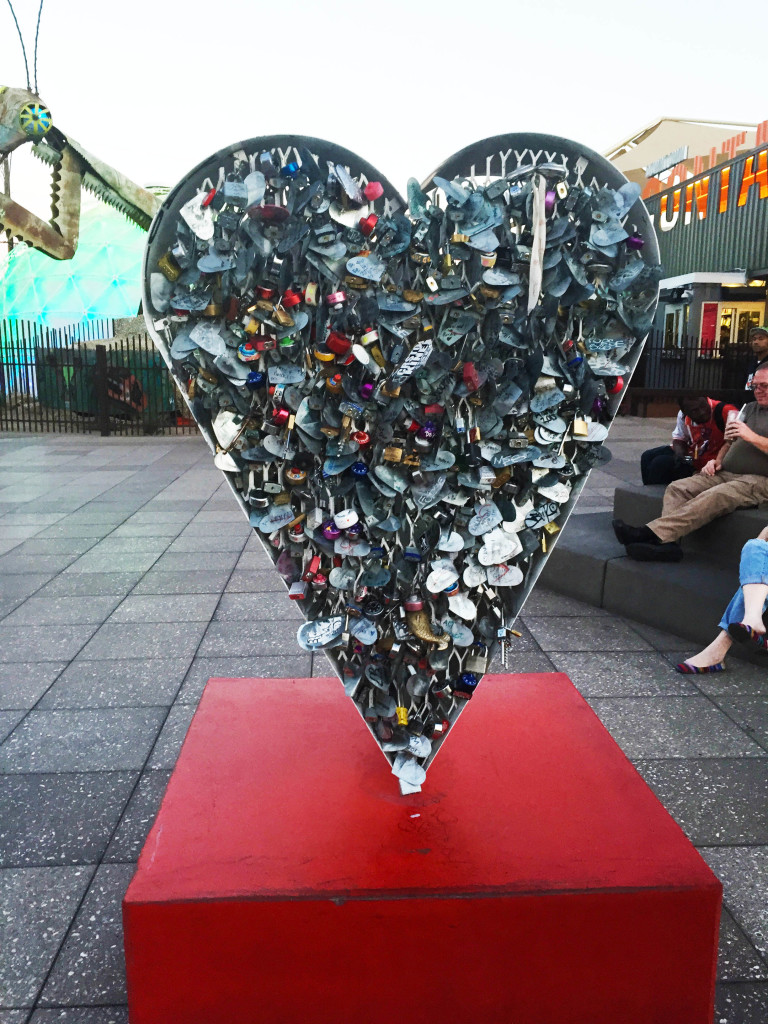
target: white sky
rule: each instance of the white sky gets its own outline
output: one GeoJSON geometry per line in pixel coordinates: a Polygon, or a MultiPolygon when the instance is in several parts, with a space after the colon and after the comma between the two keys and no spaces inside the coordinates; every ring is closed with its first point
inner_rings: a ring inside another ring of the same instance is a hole
{"type": "MultiPolygon", "coordinates": [[[[38,89],[60,130],[140,184],[173,184],[204,157],[233,142],[261,134],[298,132],[327,138],[360,153],[402,190],[411,174],[420,179],[452,153],[477,139],[511,130],[562,134],[601,152],[662,115],[726,121],[760,121],[768,117],[764,45],[768,35],[768,4],[728,5],[719,0],[700,0],[694,5],[670,5],[668,0],[517,1],[399,0],[375,3],[346,0],[271,2],[172,0],[45,0],[42,15],[38,55],[38,89]]],[[[6,0],[0,0],[1,85],[24,86],[25,77],[21,51],[6,0]]],[[[24,35],[31,68],[38,0],[12,0],[24,35]]],[[[44,212],[48,202],[32,202],[26,162],[19,155],[12,168],[12,192],[19,201],[44,212]]]]}

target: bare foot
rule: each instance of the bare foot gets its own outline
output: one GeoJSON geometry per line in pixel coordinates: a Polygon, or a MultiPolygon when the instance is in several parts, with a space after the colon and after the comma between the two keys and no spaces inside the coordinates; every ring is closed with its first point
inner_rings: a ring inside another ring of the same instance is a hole
{"type": "Polygon", "coordinates": [[[725,631],[721,631],[712,643],[695,655],[686,659],[686,663],[692,666],[700,668],[708,667],[723,662],[733,642],[730,637],[725,631]]]}

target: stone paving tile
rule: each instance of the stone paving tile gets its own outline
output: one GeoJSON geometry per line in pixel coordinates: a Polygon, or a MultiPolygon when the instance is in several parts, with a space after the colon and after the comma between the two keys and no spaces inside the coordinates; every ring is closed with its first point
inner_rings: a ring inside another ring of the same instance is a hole
{"type": "Polygon", "coordinates": [[[146,767],[151,770],[173,769],[178,759],[181,748],[196,708],[192,705],[178,703],[172,707],[146,767]]]}
{"type": "Polygon", "coordinates": [[[272,561],[264,550],[260,548],[251,548],[244,551],[237,561],[237,570],[253,570],[262,572],[267,571],[275,572],[272,561]]]}
{"type": "Polygon", "coordinates": [[[173,701],[190,664],[190,657],[183,658],[121,659],[91,661],[78,658],[69,665],[38,705],[41,710],[59,708],[169,706],[173,701]]]}
{"type": "Polygon", "coordinates": [[[755,695],[738,697],[717,697],[717,702],[723,711],[727,714],[759,744],[768,752],[768,696],[755,695]]]}
{"type": "Polygon", "coordinates": [[[490,664],[488,671],[495,674],[552,672],[556,669],[549,657],[539,650],[515,650],[509,654],[506,668],[501,663],[500,655],[496,656],[490,664]]]}
{"type": "Polygon", "coordinates": [[[56,662],[12,663],[0,663],[0,710],[27,710],[33,707],[48,688],[67,666],[66,660],[56,662]]]}
{"type": "Polygon", "coordinates": [[[27,540],[14,548],[14,555],[28,557],[50,555],[82,555],[99,543],[99,539],[94,537],[52,537],[44,538],[40,536],[27,540]]]}
{"type": "Polygon", "coordinates": [[[0,626],[0,662],[29,662],[30,657],[36,655],[42,660],[68,660],[75,657],[96,630],[96,624],[25,626],[10,626],[3,622],[0,626]]]}
{"type": "Polygon", "coordinates": [[[66,534],[53,534],[49,531],[64,529],[61,524],[46,527],[28,524],[24,525],[16,525],[6,524],[5,519],[8,517],[2,517],[0,524],[2,537],[6,539],[22,541],[33,537],[66,536],[66,534]]]}
{"type": "MultiPolygon", "coordinates": [[[[285,656],[265,657],[198,657],[193,661],[175,703],[197,705],[205,686],[210,678],[309,678],[312,673],[311,655],[299,651],[285,656]]],[[[327,670],[323,674],[332,674],[329,663],[324,662],[327,670]]]]}
{"type": "Polygon", "coordinates": [[[110,533],[110,539],[147,538],[162,538],[171,540],[178,536],[182,527],[181,523],[169,523],[135,522],[131,518],[110,533]]]}
{"type": "Polygon", "coordinates": [[[245,541],[244,537],[239,534],[230,535],[213,531],[210,535],[198,534],[186,534],[186,532],[175,539],[168,549],[168,554],[207,552],[238,552],[242,551],[245,541]]]}
{"type": "Polygon", "coordinates": [[[27,1024],[30,1012],[29,1008],[25,1009],[10,1009],[1,1007],[3,1016],[3,1024],[27,1024]]]}
{"type": "Polygon", "coordinates": [[[33,1005],[66,932],[72,917],[94,873],[93,866],[73,867],[43,867],[0,870],[0,926],[3,932],[0,965],[0,990],[3,1002],[18,1007],[33,1005]]]}
{"type": "Polygon", "coordinates": [[[125,807],[138,777],[136,772],[67,773],[53,774],[10,775],[0,776],[0,867],[16,867],[97,863],[103,855],[110,838],[125,807]]]}
{"type": "Polygon", "coordinates": [[[244,624],[256,619],[274,619],[277,614],[281,620],[297,621],[297,627],[305,619],[296,603],[292,602],[286,593],[283,599],[274,598],[269,601],[264,601],[259,594],[249,593],[225,593],[221,598],[215,611],[214,621],[235,621],[244,624]],[[276,599],[281,602],[276,605],[276,599]]]}
{"type": "Polygon", "coordinates": [[[66,516],[66,524],[91,524],[114,528],[124,521],[130,513],[102,505],[90,504],[66,516]]]}
{"type": "Polygon", "coordinates": [[[752,945],[727,909],[723,908],[721,915],[720,937],[717,976],[719,981],[761,981],[768,980],[768,966],[752,945]]]}
{"type": "Polygon", "coordinates": [[[574,684],[585,697],[625,697],[632,696],[695,695],[699,692],[689,678],[675,672],[668,661],[656,651],[631,651],[621,654],[602,652],[551,652],[550,658],[558,670],[566,673],[574,684]]]}
{"type": "Polygon", "coordinates": [[[141,769],[167,713],[167,708],[148,707],[144,708],[31,711],[0,747],[0,773],[76,772],[141,769]]]}
{"type": "Polygon", "coordinates": [[[40,1005],[120,1004],[126,1000],[121,902],[134,872],[134,864],[104,864],[98,868],[65,942],[55,962],[40,998],[40,1005]]]}
{"type": "Polygon", "coordinates": [[[180,532],[184,525],[193,519],[194,511],[182,509],[175,506],[171,507],[166,505],[159,507],[153,502],[150,506],[144,507],[125,519],[125,525],[148,525],[157,524],[163,533],[170,524],[177,524],[180,532]]]}
{"type": "Polygon", "coordinates": [[[182,594],[220,594],[230,575],[229,570],[204,570],[197,572],[193,570],[167,572],[151,569],[136,586],[131,596],[141,595],[182,594]]]}
{"type": "Polygon", "coordinates": [[[52,575],[60,572],[78,559],[77,555],[73,554],[21,555],[17,554],[17,548],[10,553],[0,556],[0,576],[26,575],[28,573],[40,574],[45,573],[52,575]]]}
{"type": "Polygon", "coordinates": [[[25,714],[25,710],[16,710],[12,711],[0,711],[0,745],[7,738],[23,718],[25,714]]]}
{"type": "Polygon", "coordinates": [[[209,518],[201,519],[202,513],[185,526],[179,537],[180,540],[192,537],[209,537],[215,534],[231,538],[240,537],[244,545],[253,535],[253,530],[246,518],[240,512],[236,520],[213,521],[209,518]]]}
{"type": "Polygon", "coordinates": [[[48,598],[104,596],[126,594],[136,585],[143,575],[141,571],[119,572],[100,572],[84,573],[67,571],[57,576],[48,583],[37,593],[48,598]]]}
{"type": "Polygon", "coordinates": [[[768,984],[740,984],[726,984],[719,986],[716,995],[715,1024],[764,1024],[768,1019],[768,984]]]}
{"type": "Polygon", "coordinates": [[[17,512],[9,512],[4,516],[2,521],[4,526],[22,525],[31,525],[37,528],[43,528],[52,524],[56,523],[65,518],[70,519],[64,512],[43,514],[37,512],[23,511],[17,512]]]}
{"type": "Polygon", "coordinates": [[[635,766],[669,812],[678,822],[695,845],[768,844],[768,758],[706,758],[636,761],[635,766]]]}
{"type": "Polygon", "coordinates": [[[36,536],[40,539],[47,538],[93,538],[100,539],[112,534],[116,526],[112,523],[73,522],[69,518],[63,521],[47,527],[36,536]]]}
{"type": "Polygon", "coordinates": [[[186,623],[105,623],[82,650],[82,657],[87,660],[106,660],[151,657],[181,657],[193,655],[205,631],[206,622],[190,622],[186,623]]]}
{"type": "Polygon", "coordinates": [[[264,655],[291,655],[296,652],[297,621],[254,619],[249,625],[247,632],[243,630],[242,623],[214,621],[209,625],[198,652],[200,656],[206,657],[215,656],[244,657],[264,655]]]}
{"type": "Polygon", "coordinates": [[[27,1024],[129,1024],[127,1006],[96,1007],[82,1006],[78,1007],[42,1009],[36,1009],[27,1024]]]}
{"type": "Polygon", "coordinates": [[[627,626],[613,617],[585,616],[558,616],[542,617],[524,616],[524,620],[534,638],[544,651],[615,651],[619,652],[649,650],[650,646],[645,640],[627,626]]]}
{"type": "Polygon", "coordinates": [[[49,594],[41,593],[27,599],[22,605],[4,619],[3,626],[29,626],[49,624],[79,624],[100,623],[104,621],[122,600],[122,595],[90,596],[89,601],[74,601],[69,597],[53,598],[49,594]]]}
{"type": "Polygon", "coordinates": [[[642,758],[760,756],[765,753],[703,696],[655,698],[590,698],[590,704],[613,737],[630,759],[642,758]]]}
{"type": "Polygon", "coordinates": [[[160,557],[154,567],[159,572],[184,572],[206,570],[232,570],[238,559],[238,551],[232,551],[184,552],[176,551],[172,553],[168,551],[160,557]]]}
{"type": "Polygon", "coordinates": [[[136,595],[132,594],[125,599],[110,617],[109,622],[171,622],[210,621],[220,597],[216,593],[194,595],[136,595]]]}
{"type": "Polygon", "coordinates": [[[600,608],[591,606],[569,597],[541,587],[537,585],[529,595],[523,609],[523,615],[531,617],[558,616],[579,616],[592,615],[603,617],[610,614],[600,608]]]}
{"type": "Polygon", "coordinates": [[[171,542],[171,538],[160,536],[117,536],[113,534],[97,542],[96,546],[92,548],[91,553],[94,557],[104,555],[110,556],[117,554],[121,555],[131,553],[146,555],[153,553],[160,554],[167,549],[171,542]]]}
{"type": "Polygon", "coordinates": [[[46,584],[53,576],[49,573],[30,573],[24,576],[16,575],[2,577],[2,593],[4,598],[26,598],[46,584]]]}
{"type": "Polygon", "coordinates": [[[268,569],[258,570],[250,570],[237,568],[233,571],[225,589],[225,593],[251,593],[255,594],[270,593],[281,593],[287,595],[287,589],[282,579],[273,567],[268,569]]]}
{"type": "Polygon", "coordinates": [[[124,812],[117,829],[104,857],[105,862],[133,862],[137,860],[155,818],[169,781],[172,770],[153,770],[144,772],[124,812]]]}
{"type": "Polygon", "coordinates": [[[768,953],[768,846],[732,846],[728,847],[702,847],[699,851],[723,884],[725,902],[736,921],[764,958],[768,953]]]}
{"type": "Polygon", "coordinates": [[[245,523],[243,513],[238,508],[234,507],[230,510],[215,510],[203,509],[194,517],[194,523],[245,523]]]}
{"type": "Polygon", "coordinates": [[[670,632],[666,632],[645,624],[624,618],[616,617],[618,621],[624,623],[627,627],[647,641],[649,645],[658,651],[677,651],[684,648],[687,643],[690,647],[690,642],[670,632]]]}
{"type": "Polygon", "coordinates": [[[110,553],[93,550],[80,557],[68,567],[71,573],[147,572],[161,556],[159,551],[131,551],[110,553]]]}

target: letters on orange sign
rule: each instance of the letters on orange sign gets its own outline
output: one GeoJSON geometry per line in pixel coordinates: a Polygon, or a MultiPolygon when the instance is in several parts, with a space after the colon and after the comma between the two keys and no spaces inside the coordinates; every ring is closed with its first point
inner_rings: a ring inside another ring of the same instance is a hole
{"type": "Polygon", "coordinates": [[[678,188],[674,190],[672,197],[672,211],[670,216],[668,208],[668,195],[662,195],[660,203],[659,225],[662,231],[670,230],[675,224],[679,215],[681,195],[682,189],[678,188]]]}
{"type": "Polygon", "coordinates": [[[728,203],[730,176],[731,167],[727,166],[721,169],[719,196],[719,208],[718,212],[721,214],[726,211],[728,203]]]}
{"type": "Polygon", "coordinates": [[[754,185],[759,185],[759,195],[760,199],[768,197],[768,150],[762,150],[758,153],[753,155],[745,164],[738,201],[738,207],[746,204],[750,188],[754,185]]]}
{"type": "Polygon", "coordinates": [[[706,219],[708,204],[708,195],[710,175],[706,176],[697,181],[689,183],[686,187],[685,207],[686,223],[690,218],[693,207],[693,199],[695,195],[697,217],[700,221],[706,219]]]}

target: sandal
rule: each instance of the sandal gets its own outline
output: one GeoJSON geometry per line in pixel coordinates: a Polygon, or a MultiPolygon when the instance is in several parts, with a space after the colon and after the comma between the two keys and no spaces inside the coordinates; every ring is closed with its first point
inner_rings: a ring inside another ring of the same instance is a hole
{"type": "Polygon", "coordinates": [[[760,633],[743,623],[731,623],[728,627],[728,632],[732,639],[753,650],[762,653],[768,653],[768,641],[765,633],[760,633]]]}
{"type": "Polygon", "coordinates": [[[709,666],[699,667],[686,662],[675,665],[675,669],[678,673],[685,674],[708,674],[726,671],[726,667],[724,662],[717,663],[709,666]]]}

